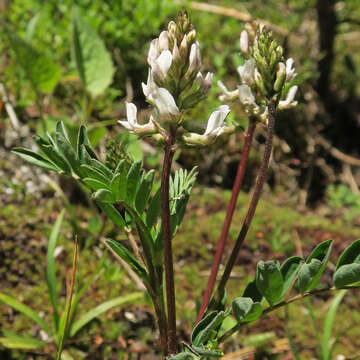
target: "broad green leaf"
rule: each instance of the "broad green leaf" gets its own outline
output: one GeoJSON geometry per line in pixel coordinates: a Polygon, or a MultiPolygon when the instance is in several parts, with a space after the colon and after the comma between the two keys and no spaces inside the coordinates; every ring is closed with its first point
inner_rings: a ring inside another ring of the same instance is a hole
{"type": "Polygon", "coordinates": [[[111,84],[114,71],[111,57],[106,49],[102,40],[93,28],[80,13],[76,8],[73,13],[72,24],[72,52],[79,76],[86,90],[94,97],[104,92],[107,87],[111,84]]]}
{"type": "Polygon", "coordinates": [[[96,191],[100,189],[108,189],[108,186],[105,184],[104,183],[92,178],[84,178],[83,180],[86,185],[90,187],[93,191],[96,191]]]}
{"type": "Polygon", "coordinates": [[[359,239],[355,241],[347,248],[346,248],[339,258],[336,268],[336,270],[340,267],[347,264],[358,263],[360,264],[360,239],[359,239]]]}
{"type": "Polygon", "coordinates": [[[360,264],[358,263],[353,263],[351,264],[346,264],[339,267],[336,271],[333,277],[334,284],[336,288],[341,288],[343,287],[352,285],[360,282],[360,264]]]}
{"type": "Polygon", "coordinates": [[[132,303],[137,301],[143,297],[143,293],[139,292],[124,296],[121,296],[111,300],[105,302],[92,309],[73,323],[70,329],[70,337],[75,336],[78,331],[91,321],[105,312],[115,307],[121,306],[127,303],[132,303]]]}
{"type": "Polygon", "coordinates": [[[294,279],[296,276],[301,266],[302,258],[295,256],[287,259],[282,265],[280,269],[284,281],[283,290],[281,297],[283,297],[293,283],[294,279]]]}
{"type": "Polygon", "coordinates": [[[59,168],[54,164],[35,152],[22,148],[14,148],[12,151],[22,158],[26,161],[32,164],[45,169],[57,172],[57,173],[61,172],[60,168],[59,168]]]}
{"type": "Polygon", "coordinates": [[[253,280],[247,285],[242,296],[243,297],[248,297],[252,299],[254,303],[255,302],[261,302],[261,301],[263,297],[261,293],[259,291],[256,285],[256,280],[253,280]]]}
{"type": "Polygon", "coordinates": [[[3,293],[0,293],[0,301],[1,301],[7,304],[16,310],[22,313],[42,327],[42,328],[48,335],[52,334],[51,328],[49,326],[45,321],[45,320],[40,317],[35,311],[26,305],[20,302],[14,298],[3,293]]]}
{"type": "Polygon", "coordinates": [[[280,298],[282,294],[283,290],[284,281],[282,275],[280,271],[278,261],[270,261],[266,262],[260,261],[257,266],[256,275],[256,285],[259,291],[267,300],[272,307],[280,298]]]}
{"type": "Polygon", "coordinates": [[[117,202],[118,201],[126,201],[127,180],[127,175],[125,171],[116,174],[113,178],[111,182],[111,188],[115,198],[117,202]]]}
{"type": "Polygon", "coordinates": [[[254,321],[260,317],[262,313],[262,308],[261,304],[257,302],[255,304],[252,299],[247,297],[238,297],[232,302],[232,306],[233,312],[235,317],[238,322],[249,322],[254,321]]]}
{"type": "Polygon", "coordinates": [[[58,167],[63,170],[66,174],[71,174],[71,168],[67,161],[64,158],[57,150],[53,145],[48,143],[42,138],[36,135],[35,140],[41,151],[58,167]]]}
{"type": "Polygon", "coordinates": [[[6,334],[8,335],[4,337],[0,337],[0,343],[3,347],[11,349],[28,350],[33,350],[40,349],[47,345],[46,343],[35,338],[30,336],[13,334],[6,334]]]}
{"type": "Polygon", "coordinates": [[[342,300],[346,293],[346,290],[342,290],[335,296],[327,313],[325,321],[323,330],[322,343],[322,360],[330,360],[333,347],[334,343],[331,340],[331,335],[335,319],[336,314],[339,306],[342,300]]]}
{"type": "Polygon", "coordinates": [[[301,293],[305,293],[310,287],[315,277],[319,272],[321,270],[321,266],[322,264],[320,260],[316,259],[312,259],[310,263],[303,264],[300,269],[298,275],[298,280],[299,286],[301,293]]]}
{"type": "Polygon", "coordinates": [[[119,212],[114,206],[114,205],[108,203],[104,203],[98,202],[97,204],[112,221],[118,226],[122,229],[126,226],[125,221],[123,217],[119,212]]]}
{"type": "Polygon", "coordinates": [[[61,71],[60,66],[56,65],[49,56],[35,48],[28,42],[17,35],[12,29],[5,27],[7,37],[9,41],[9,44],[16,56],[17,63],[24,69],[26,76],[34,90],[46,93],[51,93],[61,77],[61,71]]]}
{"type": "Polygon", "coordinates": [[[328,240],[319,244],[312,252],[307,259],[305,264],[302,265],[299,271],[298,275],[300,291],[303,293],[311,290],[316,287],[327,265],[330,255],[332,247],[333,240],[328,240]]]}
{"type": "Polygon", "coordinates": [[[112,193],[108,190],[104,189],[99,189],[92,195],[96,201],[106,203],[114,203],[115,201],[115,200],[112,193]]]}
{"type": "Polygon", "coordinates": [[[109,240],[106,240],[107,244],[114,250],[116,254],[126,262],[134,271],[139,277],[145,280],[147,280],[147,274],[146,270],[135,256],[125,247],[119,242],[115,241],[111,239],[107,239],[109,240]]]}
{"type": "Polygon", "coordinates": [[[142,174],[141,173],[141,161],[135,161],[131,166],[127,176],[127,202],[132,205],[134,205],[134,203],[136,196],[137,191],[141,178],[142,174]]]}
{"type": "Polygon", "coordinates": [[[154,170],[150,170],[144,177],[143,180],[140,185],[136,195],[135,206],[139,214],[142,214],[144,211],[149,197],[152,189],[154,177],[154,170]]]}
{"type": "Polygon", "coordinates": [[[57,301],[56,286],[56,281],[55,264],[54,253],[58,236],[60,231],[61,226],[64,216],[65,212],[66,211],[62,210],[55,223],[52,229],[49,239],[47,251],[47,258],[46,277],[49,294],[50,300],[53,307],[53,314],[55,331],[58,331],[59,320],[58,305],[57,301]]]}

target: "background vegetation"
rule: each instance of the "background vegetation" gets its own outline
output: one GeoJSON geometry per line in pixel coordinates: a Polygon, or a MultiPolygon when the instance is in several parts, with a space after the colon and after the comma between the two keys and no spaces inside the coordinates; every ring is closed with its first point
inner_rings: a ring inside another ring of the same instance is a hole
{"type": "MultiPolygon", "coordinates": [[[[277,122],[275,144],[270,175],[262,202],[231,282],[232,292],[238,295],[247,279],[253,277],[257,260],[275,258],[280,260],[290,255],[309,254],[313,244],[333,237],[337,257],[352,240],[360,237],[359,196],[360,172],[360,81],[360,8],[358,1],[294,0],[193,2],[164,0],[92,1],[70,1],[10,0],[0,2],[0,96],[0,292],[17,298],[33,308],[50,323],[51,301],[45,296],[46,282],[43,275],[49,234],[62,208],[67,208],[56,246],[56,271],[60,308],[65,307],[66,295],[65,281],[71,269],[74,233],[78,234],[80,246],[76,287],[80,289],[97,270],[103,258],[102,270],[81,300],[81,310],[88,310],[106,300],[138,291],[127,274],[105,250],[102,240],[108,237],[120,239],[125,237],[104,221],[84,191],[66,178],[53,176],[28,165],[11,153],[12,148],[18,146],[35,148],[32,134],[53,131],[58,120],[64,120],[71,134],[75,134],[81,122],[88,125],[92,144],[109,164],[120,157],[143,158],[146,167],[159,166],[159,154],[151,142],[139,142],[122,131],[115,121],[125,116],[124,101],[133,101],[143,109],[139,116],[147,117],[148,111],[141,89],[141,82],[146,80],[146,55],[150,42],[180,10],[187,9],[197,30],[202,50],[204,69],[215,73],[210,101],[193,111],[194,126],[201,127],[219,102],[216,81],[221,78],[230,88],[239,81],[236,67],[240,64],[239,35],[245,22],[255,19],[263,19],[285,46],[287,56],[294,56],[300,87],[298,94],[299,108],[283,113],[277,122]],[[76,49],[81,49],[82,59],[76,57],[76,49]]],[[[195,315],[195,301],[200,298],[224,216],[243,142],[243,133],[230,137],[229,143],[220,139],[213,150],[182,150],[175,163],[188,169],[200,164],[198,183],[188,205],[195,215],[185,220],[175,244],[175,266],[181,336],[186,341],[195,315]]],[[[250,358],[256,353],[258,359],[291,359],[296,348],[299,358],[319,358],[315,333],[322,333],[323,321],[333,299],[329,294],[313,299],[313,304],[299,303],[256,323],[249,333],[242,333],[226,345],[229,353],[237,351],[233,358],[250,358]]],[[[90,322],[67,344],[68,354],[78,359],[153,359],[156,352],[155,325],[147,298],[117,307],[90,322]]],[[[349,292],[340,305],[341,312],[332,335],[343,333],[334,346],[334,356],[341,354],[348,358],[359,356],[360,308],[355,292],[349,292]]],[[[251,153],[244,190],[230,235],[233,240],[239,230],[258,165],[264,141],[264,130],[258,126],[254,148],[251,153]]],[[[22,314],[1,303],[0,308],[1,331],[32,335],[47,341],[45,334],[22,314]]],[[[49,341],[47,347],[34,351],[8,350],[0,343],[0,359],[51,359],[55,346],[49,341]]],[[[241,122],[246,117],[235,103],[230,117],[241,122]]]]}

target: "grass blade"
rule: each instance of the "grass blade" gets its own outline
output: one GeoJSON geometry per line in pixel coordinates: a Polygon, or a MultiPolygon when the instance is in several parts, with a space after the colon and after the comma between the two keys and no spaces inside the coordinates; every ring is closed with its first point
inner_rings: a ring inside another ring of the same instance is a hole
{"type": "Polygon", "coordinates": [[[54,252],[61,225],[64,217],[65,212],[66,211],[62,210],[55,223],[52,229],[49,240],[48,244],[47,253],[47,257],[46,278],[50,300],[53,307],[53,316],[55,331],[58,332],[59,319],[57,299],[56,292],[56,280],[55,265],[54,252]]]}
{"type": "Polygon", "coordinates": [[[143,292],[138,292],[125,296],[121,296],[111,300],[105,302],[92,309],[72,324],[70,331],[70,337],[73,337],[78,331],[92,320],[100,315],[105,312],[115,307],[120,306],[126,303],[133,302],[139,300],[143,296],[143,292]]]}

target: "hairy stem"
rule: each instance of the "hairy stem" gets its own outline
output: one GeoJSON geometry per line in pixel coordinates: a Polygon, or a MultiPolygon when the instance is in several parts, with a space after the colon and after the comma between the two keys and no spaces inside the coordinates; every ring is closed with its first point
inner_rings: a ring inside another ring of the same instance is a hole
{"type": "Polygon", "coordinates": [[[207,307],[214,288],[215,283],[225,246],[237,200],[241,186],[250,149],[256,124],[256,120],[250,117],[249,120],[249,124],[247,132],[245,136],[245,141],[243,150],[237,171],[237,173],[232,192],[232,196],[228,205],[226,217],[223,225],[221,234],[219,239],[215,256],[212,264],[210,277],[209,277],[206,289],[203,295],[202,301],[197,319],[197,323],[201,320],[207,307]]]}
{"type": "MultiPolygon", "coordinates": [[[[263,312],[261,316],[267,315],[268,314],[284,306],[286,306],[296,301],[306,298],[306,297],[321,294],[325,292],[340,290],[340,288],[330,287],[332,288],[326,288],[315,290],[302,294],[298,294],[271,307],[266,308],[263,312]]],[[[249,324],[245,323],[238,323],[232,328],[227,331],[218,339],[218,343],[224,342],[228,338],[244,326],[249,324]]],[[[341,289],[360,289],[360,286],[348,286],[341,289]]]]}
{"type": "Polygon", "coordinates": [[[162,219],[162,236],[164,252],[165,273],[168,323],[167,329],[168,331],[168,350],[169,354],[176,353],[177,344],[176,335],[176,319],[175,296],[173,261],[171,237],[170,217],[169,196],[169,180],[172,161],[174,153],[173,147],[174,137],[173,135],[169,135],[164,148],[164,156],[161,180],[161,197],[162,219]]]}
{"type": "Polygon", "coordinates": [[[225,286],[228,280],[239,253],[241,247],[244,241],[252,221],[262,190],[263,186],[265,182],[272,149],[272,143],[274,130],[275,116],[275,105],[271,100],[268,107],[269,114],[268,115],[268,131],[262,163],[256,183],[254,192],[244,221],[240,232],[236,240],[233,250],[227,263],[223,274],[216,292],[217,300],[222,298],[225,290],[225,286]]]}

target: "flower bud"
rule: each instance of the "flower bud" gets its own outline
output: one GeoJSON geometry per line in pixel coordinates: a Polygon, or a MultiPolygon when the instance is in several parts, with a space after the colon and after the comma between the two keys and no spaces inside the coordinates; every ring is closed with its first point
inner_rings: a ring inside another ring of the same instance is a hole
{"type": "Polygon", "coordinates": [[[181,58],[186,58],[188,53],[187,39],[187,35],[185,34],[181,42],[179,47],[179,51],[181,58]]]}
{"type": "Polygon", "coordinates": [[[286,78],[286,68],[284,63],[280,62],[277,65],[276,79],[274,84],[273,88],[275,92],[281,92],[281,90],[285,82],[286,78]]]}
{"type": "Polygon", "coordinates": [[[168,27],[169,37],[174,41],[176,38],[176,23],[174,21],[170,21],[168,25],[168,27]]]}
{"type": "Polygon", "coordinates": [[[248,31],[244,30],[241,32],[240,39],[240,48],[241,52],[246,53],[244,54],[248,53],[249,43],[248,31]]]}
{"type": "Polygon", "coordinates": [[[201,59],[199,43],[195,41],[191,46],[189,58],[189,67],[186,73],[185,77],[189,76],[190,77],[195,73],[196,73],[200,70],[201,64],[201,59]]]}
{"type": "Polygon", "coordinates": [[[256,68],[255,71],[255,82],[257,86],[264,96],[267,96],[268,94],[268,93],[265,86],[263,78],[259,71],[256,68]]]}
{"type": "Polygon", "coordinates": [[[187,34],[187,39],[186,39],[188,46],[192,45],[196,39],[196,33],[195,29],[193,29],[188,33],[187,34]]]}
{"type": "Polygon", "coordinates": [[[168,31],[162,31],[159,36],[159,40],[158,43],[160,52],[164,51],[165,50],[169,50],[169,42],[168,31]]]}

